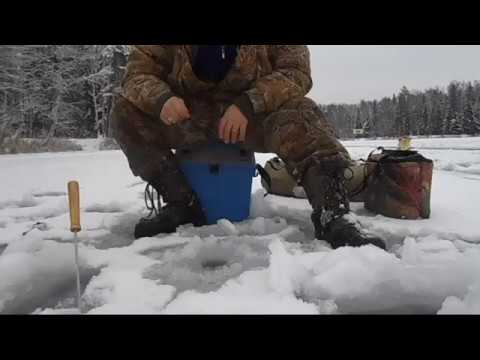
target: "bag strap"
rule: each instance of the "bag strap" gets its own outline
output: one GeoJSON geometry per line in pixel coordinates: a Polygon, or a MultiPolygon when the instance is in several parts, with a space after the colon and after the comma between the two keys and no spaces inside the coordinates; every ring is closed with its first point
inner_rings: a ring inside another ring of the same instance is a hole
{"type": "MultiPolygon", "coordinates": [[[[384,147],[380,146],[372,150],[369,154],[367,158],[367,160],[361,159],[359,160],[364,162],[365,164],[363,171],[364,173],[364,179],[357,188],[349,193],[349,197],[353,197],[356,196],[361,193],[367,188],[369,180],[377,170],[376,168],[375,171],[368,172],[368,168],[366,163],[371,162],[375,163],[379,166],[382,158],[380,160],[376,160],[372,159],[372,156],[374,152],[379,150],[383,152],[385,150],[384,147]]],[[[386,154],[385,157],[390,155],[386,154]]],[[[352,178],[353,176],[353,170],[352,172],[352,178]]]]}
{"type": "MultiPolygon", "coordinates": [[[[368,168],[366,164],[365,165],[363,170],[364,174],[364,179],[357,188],[349,193],[349,197],[353,197],[356,196],[361,193],[367,188],[369,179],[373,175],[374,171],[368,173],[368,168]]],[[[369,154],[367,158],[367,160],[361,159],[359,160],[365,162],[363,163],[372,162],[379,163],[378,159],[373,161],[372,156],[375,151],[379,150],[383,151],[384,147],[380,146],[380,147],[373,149],[369,154]]],[[[353,172],[354,171],[350,170],[352,173],[352,179],[353,177],[353,172]]],[[[350,179],[345,179],[348,180],[350,179]]]]}
{"type": "MultiPolygon", "coordinates": [[[[363,171],[364,171],[364,179],[357,188],[349,193],[349,197],[354,197],[363,192],[366,188],[368,184],[369,179],[372,175],[373,172],[372,171],[369,175],[367,167],[365,164],[363,171]]],[[[353,177],[353,171],[351,170],[349,171],[352,171],[352,179],[353,177]]]]}
{"type": "Polygon", "coordinates": [[[261,177],[261,179],[265,181],[268,187],[267,194],[268,194],[270,190],[272,185],[272,181],[270,176],[263,166],[262,168],[262,166],[260,164],[256,164],[256,169],[258,173],[261,177]]]}
{"type": "MultiPolygon", "coordinates": [[[[366,161],[371,162],[375,162],[377,163],[381,160],[374,160],[372,157],[373,153],[379,150],[383,153],[385,149],[381,146],[379,146],[371,151],[368,156],[366,161]]],[[[389,156],[388,154],[387,155],[383,155],[385,156],[381,158],[383,159],[385,157],[389,156]]],[[[366,160],[360,159],[364,161],[366,160]]]]}
{"type": "Polygon", "coordinates": [[[285,168],[285,165],[282,160],[279,157],[275,157],[267,161],[267,164],[270,165],[271,168],[277,171],[281,170],[281,169],[285,168]]]}

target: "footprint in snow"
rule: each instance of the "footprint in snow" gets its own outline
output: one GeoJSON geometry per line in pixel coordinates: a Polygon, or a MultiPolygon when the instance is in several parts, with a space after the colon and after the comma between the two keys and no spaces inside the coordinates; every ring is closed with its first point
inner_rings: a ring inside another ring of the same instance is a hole
{"type": "Polygon", "coordinates": [[[124,211],[124,210],[123,206],[119,203],[115,202],[110,202],[112,203],[104,204],[94,204],[87,207],[83,210],[87,213],[119,213],[124,211]]]}
{"type": "Polygon", "coordinates": [[[67,193],[62,191],[46,191],[44,192],[39,192],[33,193],[33,196],[36,197],[54,197],[67,196],[67,193]]]}

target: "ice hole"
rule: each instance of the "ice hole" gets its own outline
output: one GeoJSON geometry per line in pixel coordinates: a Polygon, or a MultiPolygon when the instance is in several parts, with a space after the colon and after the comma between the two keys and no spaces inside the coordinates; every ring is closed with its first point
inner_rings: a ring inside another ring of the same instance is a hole
{"type": "Polygon", "coordinates": [[[269,262],[269,252],[267,243],[259,244],[257,239],[244,236],[240,242],[237,236],[221,239],[213,238],[197,239],[182,247],[171,248],[166,250],[163,254],[158,254],[155,258],[161,262],[148,268],[143,274],[145,278],[156,280],[163,284],[174,286],[179,292],[187,290],[196,290],[202,292],[214,291],[219,288],[227,281],[238,276],[245,271],[268,266],[269,262]]]}

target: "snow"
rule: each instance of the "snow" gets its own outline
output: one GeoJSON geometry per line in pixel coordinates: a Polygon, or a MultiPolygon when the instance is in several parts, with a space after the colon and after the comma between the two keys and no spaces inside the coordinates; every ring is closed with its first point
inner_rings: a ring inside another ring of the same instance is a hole
{"type": "Polygon", "coordinates": [[[469,290],[467,294],[463,300],[453,296],[448,297],[444,302],[438,314],[480,314],[480,284],[475,284],[469,288],[469,290]]]}
{"type": "Polygon", "coordinates": [[[99,149],[99,147],[102,140],[102,138],[90,138],[92,139],[86,138],[88,139],[72,139],[75,143],[81,146],[83,151],[91,152],[100,150],[99,149]]]}
{"type": "MultiPolygon", "coordinates": [[[[198,228],[188,225],[180,227],[176,233],[133,241],[133,228],[138,218],[146,214],[143,202],[144,183],[132,175],[125,157],[120,151],[98,151],[97,140],[82,140],[85,151],[64,153],[0,155],[0,313],[78,314],[75,304],[75,277],[73,235],[70,231],[66,188],[68,180],[78,180],[80,184],[82,230],[79,234],[79,247],[83,313],[88,314],[333,314],[398,313],[459,314],[480,313],[480,229],[477,224],[480,196],[480,137],[416,138],[411,143],[435,163],[431,202],[432,214],[429,220],[397,220],[371,214],[358,203],[352,204],[351,220],[358,222],[366,231],[386,238],[388,252],[372,246],[357,248],[344,247],[334,250],[324,241],[313,240],[313,227],[309,219],[311,210],[306,200],[264,195],[259,178],[255,178],[252,193],[251,218],[239,223],[221,220],[216,224],[198,228]]],[[[352,140],[344,142],[354,158],[365,158],[376,146],[395,147],[397,140],[352,140]]],[[[257,161],[263,165],[273,154],[257,154],[257,161]]]]}

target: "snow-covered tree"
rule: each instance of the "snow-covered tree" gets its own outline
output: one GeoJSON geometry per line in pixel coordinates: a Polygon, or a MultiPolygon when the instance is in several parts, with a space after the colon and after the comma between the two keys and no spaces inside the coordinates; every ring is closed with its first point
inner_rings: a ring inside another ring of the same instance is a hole
{"type": "Polygon", "coordinates": [[[7,45],[0,47],[0,141],[7,136],[18,135],[25,137],[41,137],[48,139],[53,136],[91,136],[95,134],[109,135],[109,121],[115,89],[120,83],[128,54],[128,47],[123,45],[7,45]]]}
{"type": "Polygon", "coordinates": [[[127,59],[129,50],[126,45],[93,45],[88,55],[90,63],[89,72],[84,78],[87,82],[92,103],[92,108],[97,136],[111,136],[110,118],[113,105],[113,100],[116,90],[120,83],[123,74],[127,59]]]}
{"type": "Polygon", "coordinates": [[[457,113],[457,116],[453,119],[451,121],[450,129],[450,133],[456,135],[464,134],[465,133],[464,124],[464,120],[463,113],[457,113]]]}
{"type": "Polygon", "coordinates": [[[78,131],[78,124],[84,120],[85,103],[83,83],[80,75],[84,69],[83,68],[81,53],[82,47],[69,45],[49,45],[31,49],[37,52],[29,71],[28,78],[31,83],[30,95],[34,97],[33,108],[35,119],[40,119],[41,125],[39,130],[41,134],[47,141],[52,137],[57,135],[72,136],[78,131]]]}
{"type": "Polygon", "coordinates": [[[458,82],[451,82],[448,87],[447,90],[448,97],[447,106],[445,113],[444,121],[443,126],[443,134],[452,134],[454,130],[454,126],[458,130],[459,123],[459,119],[457,117],[460,111],[460,105],[459,107],[460,99],[460,88],[458,82]]]}
{"type": "Polygon", "coordinates": [[[407,100],[409,95],[408,89],[404,86],[401,90],[397,97],[398,101],[397,101],[395,121],[396,126],[396,130],[397,136],[410,135],[411,133],[411,128],[410,117],[407,100]]]}
{"type": "Polygon", "coordinates": [[[472,130],[472,134],[475,135],[480,135],[480,99],[476,101],[476,102],[473,109],[472,130]]]}
{"type": "Polygon", "coordinates": [[[16,136],[21,133],[23,126],[22,122],[23,118],[21,111],[21,100],[26,90],[23,86],[22,82],[21,59],[19,55],[22,46],[14,45],[2,45],[0,48],[0,148],[7,137],[12,136],[16,136]]]}
{"type": "Polygon", "coordinates": [[[429,114],[427,105],[426,101],[426,97],[424,94],[422,98],[423,105],[423,109],[421,114],[420,121],[419,131],[420,135],[427,135],[431,134],[431,127],[429,114]]]}
{"type": "Polygon", "coordinates": [[[366,137],[371,137],[372,135],[372,123],[370,118],[367,118],[364,123],[362,127],[363,131],[363,136],[366,137]]]}
{"type": "Polygon", "coordinates": [[[472,124],[473,124],[473,129],[472,134],[475,135],[480,135],[480,117],[476,116],[474,116],[472,124]]]}
{"type": "Polygon", "coordinates": [[[463,108],[464,126],[464,130],[466,134],[472,135],[475,133],[474,124],[473,104],[474,100],[474,89],[471,83],[469,82],[465,91],[464,105],[463,108]]]}
{"type": "Polygon", "coordinates": [[[348,104],[327,105],[322,108],[328,109],[327,116],[333,123],[343,137],[352,137],[352,129],[361,128],[366,124],[371,136],[394,136],[422,134],[427,135],[438,135],[463,132],[472,134],[473,117],[480,118],[480,80],[472,83],[453,81],[446,89],[437,87],[421,91],[409,90],[404,86],[399,93],[379,100],[363,101],[355,105],[348,104]],[[365,123],[369,118],[369,125],[365,123]]]}
{"type": "Polygon", "coordinates": [[[371,124],[371,128],[369,132],[369,136],[376,138],[377,137],[378,129],[378,104],[376,100],[372,102],[372,111],[371,124]]]}

